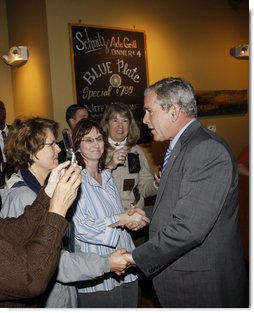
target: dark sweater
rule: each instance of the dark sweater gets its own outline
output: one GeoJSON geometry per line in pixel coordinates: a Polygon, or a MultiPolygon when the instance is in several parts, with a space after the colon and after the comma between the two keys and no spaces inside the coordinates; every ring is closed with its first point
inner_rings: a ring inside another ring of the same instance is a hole
{"type": "MultiPolygon", "coordinates": [[[[42,188],[33,204],[25,208],[25,213],[18,218],[12,218],[0,219],[0,278],[0,307],[15,307],[15,300],[35,297],[44,292],[50,279],[54,273],[58,264],[62,238],[66,231],[67,227],[67,220],[58,214],[48,212],[50,198],[45,193],[42,188]],[[3,301],[12,301],[11,304],[3,301]]],[[[17,300],[17,306],[20,306],[17,300]]]]}

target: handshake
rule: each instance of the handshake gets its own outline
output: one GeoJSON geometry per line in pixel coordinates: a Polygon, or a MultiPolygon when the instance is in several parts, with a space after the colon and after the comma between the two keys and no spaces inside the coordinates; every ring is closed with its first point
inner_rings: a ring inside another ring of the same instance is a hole
{"type": "MultiPolygon", "coordinates": [[[[110,225],[110,227],[120,227],[127,228],[133,231],[136,231],[145,226],[151,221],[146,217],[145,211],[137,207],[132,207],[127,210],[123,212],[118,215],[119,220],[115,223],[110,225]]],[[[117,250],[109,256],[110,270],[118,275],[125,274],[125,269],[131,266],[135,266],[135,263],[132,257],[132,254],[125,249],[117,250]]]]}
{"type": "Polygon", "coordinates": [[[110,227],[117,227],[128,228],[129,230],[136,231],[143,227],[144,227],[150,222],[149,218],[147,218],[144,210],[140,208],[136,207],[132,207],[123,212],[117,215],[119,220],[115,223],[110,225],[110,227]]]}
{"type": "Polygon", "coordinates": [[[132,254],[125,249],[119,249],[114,252],[109,256],[110,266],[110,270],[120,276],[120,275],[125,273],[125,269],[131,266],[135,266],[135,263],[132,257],[132,254]]]}

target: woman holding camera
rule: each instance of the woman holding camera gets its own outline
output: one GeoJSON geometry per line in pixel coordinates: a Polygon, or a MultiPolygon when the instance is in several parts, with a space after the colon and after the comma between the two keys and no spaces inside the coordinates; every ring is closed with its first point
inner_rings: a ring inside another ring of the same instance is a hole
{"type": "Polygon", "coordinates": [[[120,102],[115,102],[107,106],[105,110],[101,121],[101,125],[107,136],[108,142],[106,163],[106,167],[111,170],[116,182],[117,187],[121,197],[124,208],[127,209],[133,205],[144,209],[144,198],[156,195],[158,187],[159,180],[154,178],[152,174],[146,157],[142,148],[137,143],[140,137],[140,130],[129,107],[125,104],[120,102]]]}

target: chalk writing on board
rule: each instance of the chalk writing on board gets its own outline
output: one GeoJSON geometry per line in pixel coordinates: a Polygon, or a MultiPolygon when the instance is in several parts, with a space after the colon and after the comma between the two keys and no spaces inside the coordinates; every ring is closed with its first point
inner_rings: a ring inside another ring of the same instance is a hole
{"type": "Polygon", "coordinates": [[[148,81],[147,74],[146,51],[145,33],[142,31],[135,31],[123,29],[110,28],[76,24],[69,24],[71,44],[72,65],[74,86],[75,99],[77,103],[85,104],[89,109],[90,115],[95,119],[99,120],[107,104],[116,101],[120,101],[129,105],[138,123],[142,134],[140,142],[146,142],[150,141],[150,136],[146,126],[142,122],[144,113],[143,108],[144,90],[147,86],[148,81]]]}

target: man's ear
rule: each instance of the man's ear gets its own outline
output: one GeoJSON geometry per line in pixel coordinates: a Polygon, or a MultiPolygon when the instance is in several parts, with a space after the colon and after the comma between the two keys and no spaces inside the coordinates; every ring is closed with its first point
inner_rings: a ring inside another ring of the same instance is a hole
{"type": "Polygon", "coordinates": [[[71,129],[75,128],[73,127],[75,124],[74,118],[69,118],[69,125],[71,129]]]}
{"type": "Polygon", "coordinates": [[[180,108],[177,104],[173,104],[171,107],[171,118],[174,123],[178,118],[180,113],[180,108]]]}

